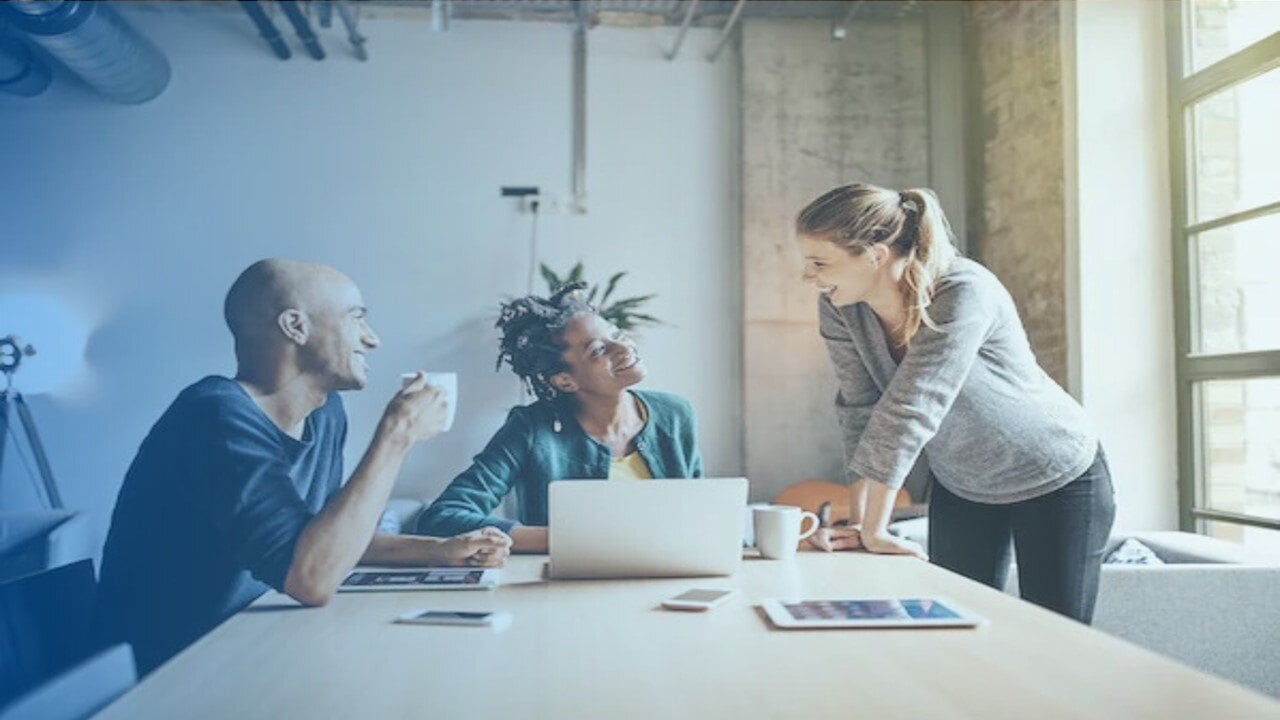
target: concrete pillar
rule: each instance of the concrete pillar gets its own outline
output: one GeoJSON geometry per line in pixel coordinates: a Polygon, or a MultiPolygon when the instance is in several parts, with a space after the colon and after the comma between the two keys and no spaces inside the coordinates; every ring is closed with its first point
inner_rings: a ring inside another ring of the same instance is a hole
{"type": "Polygon", "coordinates": [[[755,500],[769,499],[787,485],[812,476],[843,481],[841,443],[832,406],[836,386],[823,345],[817,333],[817,292],[800,281],[801,265],[792,230],[795,214],[816,195],[839,184],[862,180],[898,188],[929,185],[925,26],[920,14],[905,14],[896,19],[861,20],[850,25],[844,41],[832,42],[829,21],[749,19],[742,28],[742,199],[744,318],[744,432],[745,464],[755,500]]]}

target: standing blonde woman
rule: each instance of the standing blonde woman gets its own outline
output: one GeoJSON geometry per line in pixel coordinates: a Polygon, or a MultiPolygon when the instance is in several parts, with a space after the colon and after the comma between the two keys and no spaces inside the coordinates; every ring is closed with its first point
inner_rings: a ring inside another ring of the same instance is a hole
{"type": "Polygon", "coordinates": [[[921,547],[886,532],[893,499],[915,461],[923,453],[936,479],[929,507],[929,552],[932,562],[994,587],[1004,587],[1012,545],[1016,552],[1020,589],[1025,599],[1086,623],[1092,619],[1103,549],[1115,515],[1113,492],[1105,457],[1081,407],[1038,366],[1010,295],[996,277],[981,265],[958,256],[937,197],[929,190],[896,191],[865,184],[850,184],[825,193],[799,212],[795,227],[805,260],[804,280],[820,289],[820,327],[839,382],[836,407],[844,441],[846,470],[853,482],[853,527],[828,529],[814,535],[813,543],[824,551],[864,547],[871,552],[925,555],[921,547]]]}

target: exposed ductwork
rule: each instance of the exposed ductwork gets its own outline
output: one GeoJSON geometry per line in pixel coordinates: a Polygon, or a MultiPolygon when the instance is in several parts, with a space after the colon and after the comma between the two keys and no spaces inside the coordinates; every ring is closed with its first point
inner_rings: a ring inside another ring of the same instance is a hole
{"type": "Polygon", "coordinates": [[[672,48],[666,55],[666,59],[669,61],[675,60],[691,23],[695,15],[699,4],[699,0],[688,0],[683,20],[672,48]]]}
{"type": "Polygon", "coordinates": [[[125,104],[137,104],[153,99],[164,90],[170,80],[170,66],[162,52],[121,17],[109,3],[83,0],[27,0],[0,3],[0,9],[9,22],[104,97],[125,104]]]}
{"type": "Polygon", "coordinates": [[[359,6],[353,7],[345,0],[329,0],[336,6],[341,19],[348,34],[348,40],[352,47],[352,52],[359,61],[368,61],[368,53],[365,47],[366,39],[358,30],[359,6]]]}
{"type": "Polygon", "coordinates": [[[0,30],[0,91],[25,97],[30,97],[40,94],[48,87],[51,81],[51,71],[47,64],[33,54],[27,46],[15,38],[9,37],[0,30]]]}
{"type": "Polygon", "coordinates": [[[717,59],[720,53],[730,40],[734,29],[746,5],[746,0],[738,0],[721,30],[721,34],[716,46],[707,57],[707,60],[713,62],[717,59]]]}
{"type": "Polygon", "coordinates": [[[275,24],[268,16],[257,0],[240,0],[240,4],[252,21],[262,37],[268,44],[278,59],[285,60],[289,59],[292,53],[275,24]]]}
{"type": "MultiPolygon", "coordinates": [[[[345,0],[316,0],[305,7],[314,10],[320,28],[330,28],[333,24],[332,19],[335,9],[343,24],[354,56],[361,61],[368,61],[368,52],[365,46],[367,39],[358,30],[360,7],[361,3],[353,4],[345,0]]],[[[296,0],[276,0],[274,6],[278,8],[293,27],[299,39],[311,57],[317,60],[325,60],[326,54],[305,10],[296,0]]],[[[282,60],[290,59],[292,54],[283,36],[260,0],[239,0],[240,5],[253,22],[259,33],[271,48],[276,57],[282,60]]],[[[432,18],[435,25],[436,14],[433,10],[432,18]]]]}
{"type": "Polygon", "coordinates": [[[298,37],[313,59],[320,60],[325,59],[325,53],[307,18],[298,5],[297,0],[276,0],[286,17],[293,26],[298,37]]]}

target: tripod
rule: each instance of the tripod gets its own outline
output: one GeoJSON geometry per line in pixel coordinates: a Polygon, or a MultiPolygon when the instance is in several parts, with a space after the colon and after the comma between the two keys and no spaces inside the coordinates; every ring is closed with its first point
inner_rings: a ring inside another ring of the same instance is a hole
{"type": "MultiPolygon", "coordinates": [[[[0,391],[0,470],[4,469],[5,441],[10,432],[10,403],[14,406],[35,460],[46,498],[52,509],[63,509],[63,502],[31,412],[22,394],[13,388],[13,378],[23,357],[36,354],[34,348],[29,345],[20,347],[15,336],[0,337],[0,371],[5,375],[6,383],[4,390],[0,391]]],[[[14,438],[16,444],[18,439],[15,433],[14,438]]]]}

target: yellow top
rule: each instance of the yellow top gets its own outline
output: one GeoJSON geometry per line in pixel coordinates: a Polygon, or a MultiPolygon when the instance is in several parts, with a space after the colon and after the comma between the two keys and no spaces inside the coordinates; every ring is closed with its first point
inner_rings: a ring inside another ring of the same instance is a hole
{"type": "MultiPolygon", "coordinates": [[[[608,480],[651,480],[653,476],[647,464],[637,450],[620,458],[616,457],[611,458],[608,480]]],[[[647,409],[642,402],[636,402],[642,423],[647,423],[648,416],[647,409]]]]}
{"type": "Polygon", "coordinates": [[[608,476],[608,480],[647,480],[652,479],[652,475],[645,461],[638,452],[633,452],[621,458],[612,457],[608,476]]]}

